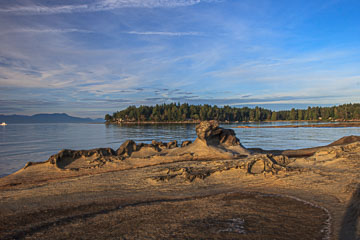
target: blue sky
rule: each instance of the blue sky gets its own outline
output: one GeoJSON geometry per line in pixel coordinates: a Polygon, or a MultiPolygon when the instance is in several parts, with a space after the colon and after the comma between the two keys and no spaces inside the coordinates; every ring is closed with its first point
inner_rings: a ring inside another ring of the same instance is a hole
{"type": "Polygon", "coordinates": [[[187,102],[193,104],[209,104],[239,106],[263,106],[274,109],[360,102],[360,1],[313,1],[213,0],[92,0],[59,1],[31,0],[0,0],[0,114],[24,114],[64,112],[76,116],[100,117],[131,105],[151,105],[167,102],[187,102]]]}

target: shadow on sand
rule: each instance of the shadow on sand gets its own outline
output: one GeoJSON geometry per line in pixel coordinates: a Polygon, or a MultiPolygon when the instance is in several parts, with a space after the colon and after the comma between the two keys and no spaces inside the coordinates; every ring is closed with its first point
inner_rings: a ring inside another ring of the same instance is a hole
{"type": "Polygon", "coordinates": [[[360,216],[360,184],[358,184],[354,193],[353,193],[352,197],[349,202],[345,213],[341,224],[341,227],[339,235],[339,240],[359,240],[360,236],[357,236],[357,226],[360,216]]]}

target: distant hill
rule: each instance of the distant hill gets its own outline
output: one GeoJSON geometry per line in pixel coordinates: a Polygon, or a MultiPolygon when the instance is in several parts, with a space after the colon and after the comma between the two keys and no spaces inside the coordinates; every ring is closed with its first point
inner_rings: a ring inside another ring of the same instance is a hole
{"type": "Polygon", "coordinates": [[[53,114],[36,114],[31,116],[21,115],[0,115],[0,122],[5,122],[9,124],[14,123],[89,123],[104,122],[104,120],[100,118],[101,119],[82,118],[70,116],[64,113],[55,113],[53,114]]]}

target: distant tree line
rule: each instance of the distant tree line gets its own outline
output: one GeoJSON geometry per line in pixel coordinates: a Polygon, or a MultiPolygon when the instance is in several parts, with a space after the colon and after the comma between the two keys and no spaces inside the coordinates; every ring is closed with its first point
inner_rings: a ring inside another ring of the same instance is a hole
{"type": "Polygon", "coordinates": [[[135,122],[139,121],[144,122],[148,121],[157,122],[171,122],[209,120],[216,120],[224,122],[243,121],[266,121],[289,120],[333,120],[337,119],[342,120],[347,120],[360,119],[360,104],[346,104],[338,106],[328,107],[309,107],[306,109],[294,109],[282,111],[273,111],[259,107],[251,108],[246,107],[240,108],[226,106],[222,107],[207,105],[190,105],[186,103],[171,103],[152,106],[130,106],[124,110],[115,112],[111,115],[107,114],[104,119],[108,122],[135,122]]]}

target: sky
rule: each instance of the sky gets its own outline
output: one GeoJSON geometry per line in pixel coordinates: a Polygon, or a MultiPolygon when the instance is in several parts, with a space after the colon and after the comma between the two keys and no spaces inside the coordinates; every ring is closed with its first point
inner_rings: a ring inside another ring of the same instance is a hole
{"type": "Polygon", "coordinates": [[[102,117],[132,105],[151,105],[175,102],[195,104],[228,105],[237,107],[258,105],[275,110],[306,107],[315,105],[324,106],[360,102],[360,1],[313,0],[309,1],[267,0],[64,0],[0,0],[0,114],[67,113],[74,116],[91,117],[102,117]]]}

